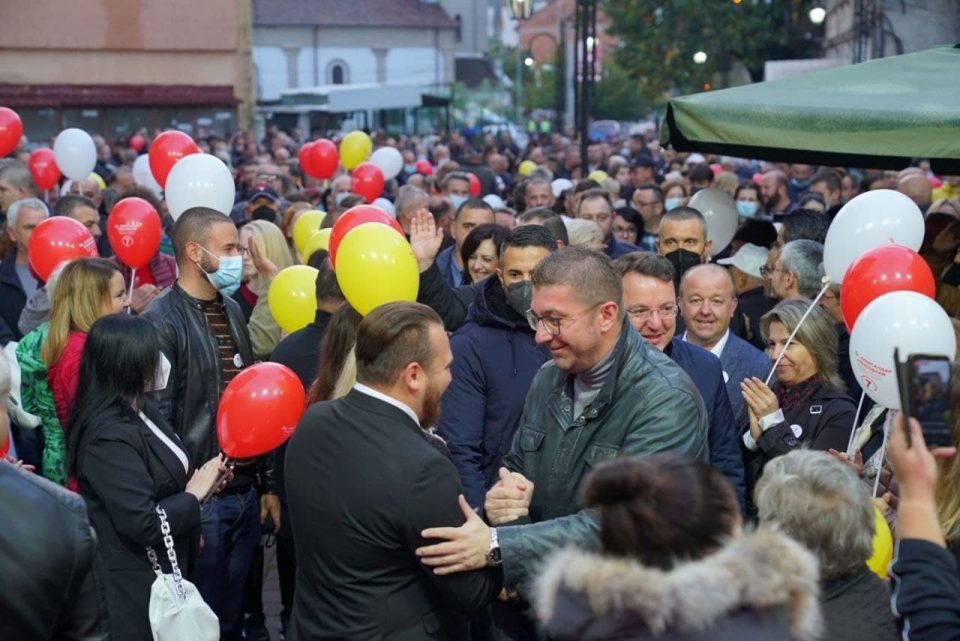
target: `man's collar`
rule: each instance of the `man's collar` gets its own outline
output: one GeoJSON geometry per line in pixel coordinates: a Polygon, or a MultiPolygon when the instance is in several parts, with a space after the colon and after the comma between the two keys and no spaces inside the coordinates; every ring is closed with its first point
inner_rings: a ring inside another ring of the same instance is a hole
{"type": "Polygon", "coordinates": [[[377,399],[396,407],[405,413],[415,422],[417,426],[420,426],[420,422],[416,413],[406,404],[388,395],[360,383],[356,383],[353,389],[359,392],[377,399]]]}

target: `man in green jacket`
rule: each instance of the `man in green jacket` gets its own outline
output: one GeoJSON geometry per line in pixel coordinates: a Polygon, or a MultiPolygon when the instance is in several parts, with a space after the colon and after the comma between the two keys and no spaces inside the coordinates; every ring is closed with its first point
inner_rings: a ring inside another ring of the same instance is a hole
{"type": "Polygon", "coordinates": [[[536,334],[536,342],[550,348],[553,358],[537,374],[528,393],[520,426],[500,473],[501,480],[486,495],[485,512],[488,525],[471,513],[462,527],[427,529],[422,536],[446,541],[419,549],[423,562],[442,575],[502,563],[505,588],[510,594],[525,586],[546,554],[568,544],[590,549],[599,545],[599,526],[593,514],[580,508],[579,491],[583,478],[602,461],[619,456],[637,456],[667,451],[684,453],[708,461],[707,414],[703,401],[689,378],[673,361],[641,339],[624,318],[621,280],[604,255],[575,246],[553,254],[541,262],[532,274],[533,298],[527,317],[536,334]]]}

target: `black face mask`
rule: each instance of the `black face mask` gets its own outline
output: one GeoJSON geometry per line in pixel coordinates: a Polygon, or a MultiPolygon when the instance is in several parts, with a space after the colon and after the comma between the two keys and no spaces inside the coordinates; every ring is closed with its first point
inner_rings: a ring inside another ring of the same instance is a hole
{"type": "Polygon", "coordinates": [[[254,209],[251,214],[251,220],[264,220],[276,223],[277,212],[273,208],[266,206],[261,206],[254,209]]]}
{"type": "Polygon", "coordinates": [[[699,254],[683,249],[678,249],[663,256],[668,259],[673,266],[675,271],[675,284],[679,284],[679,282],[684,273],[691,268],[701,264],[702,260],[699,254]]]}

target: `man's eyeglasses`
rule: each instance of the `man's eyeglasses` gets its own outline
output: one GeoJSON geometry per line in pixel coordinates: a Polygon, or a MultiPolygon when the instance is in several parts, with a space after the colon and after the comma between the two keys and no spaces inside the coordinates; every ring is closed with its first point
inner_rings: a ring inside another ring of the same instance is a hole
{"type": "Polygon", "coordinates": [[[781,268],[765,266],[760,266],[760,272],[762,276],[766,276],[771,274],[775,272],[781,272],[784,270],[781,268]]]}
{"type": "Polygon", "coordinates": [[[649,321],[655,312],[662,319],[668,319],[675,318],[678,312],[678,307],[676,303],[669,303],[657,308],[652,308],[626,309],[628,315],[642,323],[649,321]]]}
{"type": "Polygon", "coordinates": [[[592,305],[578,314],[567,318],[545,317],[538,316],[531,308],[526,311],[526,318],[531,329],[536,333],[538,325],[542,325],[547,333],[552,336],[556,336],[560,335],[565,324],[569,327],[577,320],[606,301],[602,301],[592,305]]]}

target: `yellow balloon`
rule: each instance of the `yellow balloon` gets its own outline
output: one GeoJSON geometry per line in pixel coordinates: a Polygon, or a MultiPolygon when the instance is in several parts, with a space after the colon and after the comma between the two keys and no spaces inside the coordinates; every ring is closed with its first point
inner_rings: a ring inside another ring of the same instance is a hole
{"type": "Polygon", "coordinates": [[[301,254],[305,263],[309,261],[310,257],[318,250],[328,250],[330,237],[332,229],[328,228],[314,232],[305,245],[301,254]]]}
{"type": "Polygon", "coordinates": [[[294,265],[279,272],[270,284],[268,292],[268,306],[274,319],[284,332],[288,334],[301,329],[314,320],[317,308],[316,293],[316,279],[319,272],[315,268],[304,265],[294,265]]]}
{"type": "Polygon", "coordinates": [[[868,567],[881,578],[887,578],[889,567],[893,557],[893,539],[888,525],[881,510],[875,506],[875,531],[873,539],[873,552],[867,563],[868,567]]]}
{"type": "Polygon", "coordinates": [[[307,242],[319,228],[326,215],[323,211],[311,210],[305,212],[299,216],[294,226],[293,235],[294,245],[298,251],[302,253],[307,242]]]}
{"type": "Polygon", "coordinates": [[[340,161],[344,168],[350,170],[366,160],[370,155],[372,147],[372,143],[370,137],[365,133],[361,131],[352,131],[346,135],[340,143],[339,152],[340,161]]]}
{"type": "Polygon", "coordinates": [[[593,180],[597,182],[601,182],[605,179],[609,177],[605,171],[597,169],[591,172],[588,176],[588,178],[593,180]]]}
{"type": "Polygon", "coordinates": [[[522,176],[527,176],[537,167],[536,163],[531,160],[525,160],[520,163],[518,169],[518,173],[522,176]]]}
{"type": "Polygon", "coordinates": [[[106,189],[106,184],[104,180],[100,175],[93,171],[87,178],[87,180],[91,180],[97,183],[100,189],[106,189]]]}
{"type": "Polygon", "coordinates": [[[403,236],[390,226],[379,223],[366,223],[357,226],[345,236],[338,247],[336,263],[336,274],[339,285],[346,299],[354,309],[362,315],[385,303],[397,301],[416,301],[419,284],[419,271],[416,259],[409,244],[403,236]]]}

